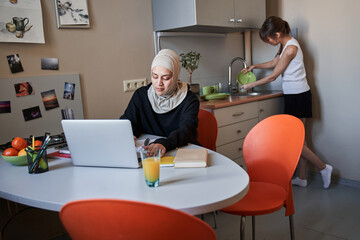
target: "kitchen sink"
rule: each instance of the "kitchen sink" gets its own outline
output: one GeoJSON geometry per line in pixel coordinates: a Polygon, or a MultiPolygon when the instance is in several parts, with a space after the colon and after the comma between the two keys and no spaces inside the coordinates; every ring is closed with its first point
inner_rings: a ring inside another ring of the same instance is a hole
{"type": "Polygon", "coordinates": [[[243,92],[239,92],[231,93],[231,96],[256,96],[272,94],[279,92],[281,91],[271,90],[262,90],[260,91],[243,92]]]}
{"type": "Polygon", "coordinates": [[[240,92],[236,93],[231,93],[231,96],[255,96],[269,94],[268,92],[240,92]]]}

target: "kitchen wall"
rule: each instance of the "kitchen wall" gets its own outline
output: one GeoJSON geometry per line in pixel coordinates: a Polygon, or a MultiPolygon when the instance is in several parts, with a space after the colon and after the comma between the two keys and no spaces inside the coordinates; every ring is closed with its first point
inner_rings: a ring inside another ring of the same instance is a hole
{"type": "Polygon", "coordinates": [[[79,73],[82,86],[83,105],[85,118],[118,118],[123,112],[133,92],[123,93],[123,80],[143,78],[149,78],[150,66],[154,53],[152,22],[151,1],[134,0],[108,1],[102,1],[88,0],[89,13],[91,29],[56,29],[56,23],[54,5],[54,0],[41,0],[42,6],[45,38],[46,44],[0,43],[0,78],[9,78],[70,73],[79,73]],[[6,55],[19,53],[24,68],[24,72],[12,74],[7,63],[6,55]],[[59,71],[41,70],[41,57],[59,58],[59,71]]]}
{"type": "MultiPolygon", "coordinates": [[[[54,2],[41,0],[42,6],[45,38],[46,44],[0,43],[0,78],[9,78],[70,73],[79,73],[82,86],[84,113],[85,118],[118,118],[125,109],[133,93],[123,91],[123,80],[146,78],[150,81],[149,76],[151,62],[154,56],[154,44],[152,26],[152,20],[151,1],[134,0],[110,1],[104,3],[100,1],[88,0],[91,29],[56,29],[54,2]],[[6,55],[19,53],[24,68],[24,72],[12,74],[7,63],[6,55]],[[41,70],[40,62],[42,57],[59,58],[59,71],[41,70]]],[[[199,68],[193,75],[194,83],[199,83],[203,86],[223,81],[226,85],[228,76],[228,65],[234,56],[243,56],[243,36],[239,33],[210,38],[202,37],[181,37],[177,38],[169,37],[161,38],[161,48],[173,48],[178,53],[194,50],[202,54],[199,68]]],[[[185,81],[188,79],[186,71],[182,68],[180,78],[185,81]]],[[[241,64],[234,63],[234,74],[240,71],[241,64]]]]}
{"type": "MultiPolygon", "coordinates": [[[[360,85],[358,70],[360,63],[360,30],[358,26],[360,19],[358,12],[360,8],[360,2],[356,0],[339,1],[333,0],[319,0],[315,1],[309,0],[272,0],[267,2],[267,16],[277,15],[287,20],[292,28],[298,28],[298,38],[303,50],[308,79],[313,95],[313,109],[314,117],[307,122],[307,141],[323,161],[334,166],[334,173],[342,178],[360,181],[360,149],[359,145],[360,125],[360,112],[357,105],[360,101],[359,89],[360,85]]],[[[275,52],[271,46],[266,48],[261,42],[253,48],[255,62],[264,60],[264,54],[271,58],[275,52]]]]}
{"type": "MultiPolygon", "coordinates": [[[[142,0],[102,1],[88,0],[91,29],[56,29],[54,2],[42,0],[45,40],[47,44],[30,44],[0,43],[0,78],[5,78],[72,73],[80,73],[85,118],[118,118],[124,110],[132,94],[123,92],[123,80],[142,78],[149,78],[149,69],[154,53],[151,2],[142,0]],[[11,74],[5,56],[15,53],[19,53],[25,72],[11,74]],[[42,57],[50,57],[59,58],[59,71],[41,70],[40,61],[42,57]]],[[[314,118],[308,121],[307,132],[308,143],[324,161],[333,165],[335,174],[346,179],[360,181],[358,172],[360,168],[359,128],[360,114],[356,106],[360,99],[358,92],[360,83],[357,76],[360,52],[359,46],[360,30],[357,26],[360,21],[360,17],[356,11],[360,8],[359,0],[349,0],[342,2],[331,0],[320,0],[316,1],[306,0],[268,0],[267,5],[267,15],[277,15],[287,19],[291,26],[298,28],[298,38],[303,49],[309,81],[313,92],[314,108],[314,118]]],[[[209,85],[219,81],[226,83],[229,63],[233,56],[243,56],[243,39],[241,33],[233,33],[221,38],[185,37],[174,38],[168,37],[161,39],[161,48],[172,48],[179,53],[191,50],[199,51],[203,56],[200,61],[199,69],[194,72],[193,80],[203,85],[209,85]]],[[[253,62],[265,61],[273,57],[277,49],[262,43],[255,30],[252,35],[253,43],[253,62]]],[[[282,85],[278,79],[270,88],[277,89],[282,85]]],[[[188,79],[183,69],[180,76],[184,80],[188,79]]],[[[257,71],[258,76],[266,73],[257,71]]]]}
{"type": "MultiPolygon", "coordinates": [[[[160,45],[162,49],[168,48],[174,50],[179,54],[191,51],[195,51],[201,54],[199,65],[199,68],[194,71],[193,76],[193,83],[198,83],[201,87],[204,86],[213,85],[220,82],[222,84],[224,92],[228,90],[228,71],[230,62],[233,58],[238,56],[243,57],[244,55],[244,48],[243,33],[232,33],[230,34],[220,34],[215,37],[208,37],[204,34],[205,37],[192,36],[188,37],[177,37],[162,37],[160,40],[160,45]]],[[[233,65],[233,81],[235,82],[236,74],[240,72],[243,67],[242,63],[240,61],[236,61],[233,65]]],[[[188,83],[188,76],[186,70],[181,68],[180,79],[188,83]]]]}

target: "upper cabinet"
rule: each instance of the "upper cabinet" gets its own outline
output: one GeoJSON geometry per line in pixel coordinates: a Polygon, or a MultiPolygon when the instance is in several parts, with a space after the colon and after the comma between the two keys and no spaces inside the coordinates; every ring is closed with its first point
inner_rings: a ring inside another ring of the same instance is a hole
{"type": "Polygon", "coordinates": [[[240,31],[247,29],[259,29],[264,21],[266,16],[265,4],[265,0],[152,0],[153,16],[154,31],[177,31],[200,32],[217,32],[222,33],[240,31]]]}

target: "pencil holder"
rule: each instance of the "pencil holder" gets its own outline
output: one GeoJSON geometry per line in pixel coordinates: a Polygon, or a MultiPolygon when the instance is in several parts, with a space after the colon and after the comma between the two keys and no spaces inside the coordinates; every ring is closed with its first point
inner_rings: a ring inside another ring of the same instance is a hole
{"type": "Polygon", "coordinates": [[[28,170],[29,173],[34,174],[46,172],[49,170],[48,165],[46,149],[45,151],[38,151],[30,149],[26,149],[27,156],[28,170]]]}

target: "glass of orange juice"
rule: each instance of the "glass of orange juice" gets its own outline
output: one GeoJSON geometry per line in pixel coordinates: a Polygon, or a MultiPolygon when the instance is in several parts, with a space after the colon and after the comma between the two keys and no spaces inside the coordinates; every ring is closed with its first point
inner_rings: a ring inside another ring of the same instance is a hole
{"type": "Polygon", "coordinates": [[[160,165],[161,153],[161,149],[158,149],[154,155],[152,156],[148,156],[148,154],[146,150],[142,149],[140,152],[142,162],[142,166],[144,171],[145,181],[148,187],[158,187],[159,185],[160,165]]]}

